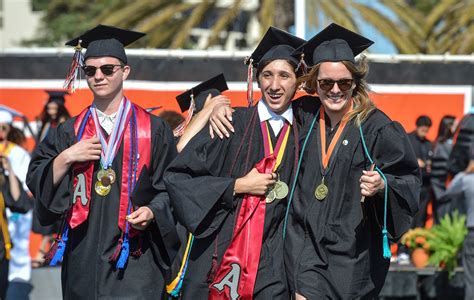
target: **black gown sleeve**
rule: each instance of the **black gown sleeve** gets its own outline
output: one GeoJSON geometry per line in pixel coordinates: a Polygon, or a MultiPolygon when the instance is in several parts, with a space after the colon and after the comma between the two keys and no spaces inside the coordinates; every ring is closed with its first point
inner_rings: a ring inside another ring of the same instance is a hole
{"type": "Polygon", "coordinates": [[[60,153],[69,147],[74,143],[74,136],[72,132],[73,118],[51,130],[47,136],[36,149],[32,156],[28,171],[26,182],[29,189],[33,194],[35,199],[35,209],[37,213],[40,224],[44,226],[53,224],[72,206],[72,197],[70,197],[70,191],[72,187],[72,171],[67,172],[56,188],[53,184],[53,161],[60,153]],[[71,134],[66,133],[68,126],[70,126],[71,134]]]}
{"type": "MultiPolygon", "coordinates": [[[[400,124],[396,122],[392,122],[378,130],[373,151],[373,158],[377,165],[382,171],[387,179],[389,188],[388,193],[387,228],[390,239],[397,240],[409,229],[412,223],[412,219],[418,210],[418,202],[421,186],[421,182],[420,173],[415,154],[404,130],[400,124]]],[[[377,221],[381,228],[383,224],[384,202],[383,191],[376,195],[374,201],[377,221]]]]}
{"type": "Polygon", "coordinates": [[[28,212],[33,206],[33,201],[24,190],[22,187],[20,180],[16,178],[18,180],[20,187],[20,194],[19,198],[15,201],[12,196],[10,192],[9,185],[9,180],[6,175],[6,180],[2,188],[2,192],[4,197],[5,205],[7,207],[14,213],[19,213],[23,214],[28,212]]]}
{"type": "Polygon", "coordinates": [[[223,167],[226,155],[233,136],[228,139],[221,140],[217,138],[211,139],[206,126],[197,134],[171,164],[165,173],[165,182],[171,197],[173,206],[180,222],[192,233],[198,238],[206,237],[215,232],[234,206],[233,194],[235,179],[228,177],[223,177],[220,173],[223,167]]]}
{"type": "Polygon", "coordinates": [[[151,230],[154,239],[158,245],[163,245],[159,249],[161,257],[165,258],[165,265],[170,266],[179,248],[180,242],[176,229],[176,223],[171,206],[170,199],[163,180],[164,172],[166,168],[175,157],[177,152],[173,135],[171,129],[160,119],[152,117],[152,126],[154,135],[152,138],[151,169],[151,183],[156,194],[146,206],[150,208],[154,215],[155,224],[150,225],[156,226],[158,232],[151,230]]]}

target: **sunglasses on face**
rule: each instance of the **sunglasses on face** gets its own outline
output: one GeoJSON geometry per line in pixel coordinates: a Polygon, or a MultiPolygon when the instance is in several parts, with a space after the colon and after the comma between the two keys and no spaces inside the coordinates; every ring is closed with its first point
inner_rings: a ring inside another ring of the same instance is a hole
{"type": "Polygon", "coordinates": [[[335,81],[336,80],[326,79],[319,79],[321,80],[317,80],[319,85],[319,86],[323,91],[328,92],[333,89],[335,83],[337,83],[337,84],[339,88],[342,92],[348,91],[352,87],[354,80],[352,79],[343,79],[335,81]]]}
{"type": "Polygon", "coordinates": [[[95,75],[97,69],[100,68],[101,71],[104,75],[108,76],[112,75],[115,71],[116,70],[115,67],[119,67],[123,68],[124,66],[120,64],[106,64],[99,67],[91,66],[87,66],[87,65],[82,67],[86,75],[90,77],[95,75]]]}

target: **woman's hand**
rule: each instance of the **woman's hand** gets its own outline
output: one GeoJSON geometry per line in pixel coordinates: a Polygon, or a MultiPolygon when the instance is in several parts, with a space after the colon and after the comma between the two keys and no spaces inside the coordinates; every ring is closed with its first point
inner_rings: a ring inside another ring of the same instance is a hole
{"type": "Polygon", "coordinates": [[[361,193],[362,196],[370,197],[374,195],[379,191],[384,189],[385,185],[380,175],[377,171],[369,171],[363,170],[363,174],[360,179],[360,183],[361,193]]]}
{"type": "Polygon", "coordinates": [[[235,111],[228,105],[223,104],[219,105],[216,105],[213,110],[209,119],[210,125],[209,130],[210,128],[210,134],[213,139],[216,134],[222,140],[224,136],[229,137],[230,135],[229,131],[234,133],[234,129],[232,125],[232,113],[235,111]]]}

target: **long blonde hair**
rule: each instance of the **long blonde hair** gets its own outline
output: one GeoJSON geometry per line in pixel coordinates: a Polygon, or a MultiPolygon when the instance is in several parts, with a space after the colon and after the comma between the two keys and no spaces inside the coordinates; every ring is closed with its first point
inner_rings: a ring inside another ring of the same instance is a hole
{"type": "MultiPolygon", "coordinates": [[[[349,114],[349,118],[351,119],[355,118],[356,125],[359,127],[368,116],[376,107],[368,95],[369,89],[368,85],[365,79],[368,73],[369,68],[365,57],[363,56],[355,63],[348,61],[341,61],[352,74],[356,86],[353,91],[352,97],[354,101],[354,109],[349,114]]],[[[317,91],[317,80],[320,67],[322,63],[320,63],[312,67],[309,73],[303,76],[298,79],[298,86],[304,82],[304,87],[305,91],[311,94],[315,94],[317,91]]]]}

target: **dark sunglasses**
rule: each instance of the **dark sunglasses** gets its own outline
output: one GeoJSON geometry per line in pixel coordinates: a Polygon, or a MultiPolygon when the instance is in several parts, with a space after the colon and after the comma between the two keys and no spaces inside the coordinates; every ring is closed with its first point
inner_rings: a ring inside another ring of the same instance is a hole
{"type": "Polygon", "coordinates": [[[86,75],[90,77],[95,75],[97,69],[100,68],[101,71],[104,75],[109,76],[113,74],[115,69],[115,67],[119,67],[123,68],[124,66],[120,64],[106,64],[99,67],[91,66],[87,66],[87,65],[82,67],[86,75]]]}
{"type": "Polygon", "coordinates": [[[328,92],[333,89],[335,83],[337,83],[337,84],[339,88],[342,92],[348,91],[352,87],[354,80],[352,79],[343,79],[335,81],[336,80],[326,79],[319,79],[321,80],[317,80],[319,84],[319,86],[323,91],[328,92]]]}

